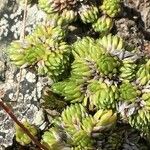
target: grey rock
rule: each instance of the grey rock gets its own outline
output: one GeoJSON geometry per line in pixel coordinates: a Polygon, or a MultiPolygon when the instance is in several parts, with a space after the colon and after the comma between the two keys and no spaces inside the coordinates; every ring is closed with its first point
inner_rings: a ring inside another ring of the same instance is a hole
{"type": "Polygon", "coordinates": [[[2,81],[2,83],[5,79],[5,72],[6,66],[5,62],[4,62],[0,60],[0,81],[2,81]]]}
{"type": "Polygon", "coordinates": [[[143,43],[144,36],[143,35],[140,31],[139,33],[139,30],[136,25],[136,23],[132,20],[128,18],[122,18],[120,19],[115,21],[116,28],[117,32],[117,35],[123,38],[128,44],[129,45],[132,47],[134,44],[134,48],[135,47],[140,49],[143,43]]]}
{"type": "MultiPolygon", "coordinates": [[[[3,91],[4,93],[3,101],[7,103],[11,108],[18,119],[18,120],[22,120],[23,118],[27,118],[33,124],[35,114],[39,111],[39,104],[38,100],[39,100],[41,96],[41,92],[43,88],[49,81],[42,77],[38,77],[36,73],[30,70],[23,69],[21,73],[21,78],[19,70],[9,63],[9,59],[8,59],[6,54],[7,52],[7,48],[12,40],[20,38],[20,34],[22,30],[23,12],[24,6],[19,3],[15,0],[0,0],[0,91],[3,91]],[[18,89],[19,86],[19,91],[18,89]]],[[[12,144],[12,140],[14,136],[14,123],[6,113],[0,108],[0,150],[12,144]]],[[[46,16],[45,13],[38,9],[37,5],[27,5],[27,15],[25,27],[25,35],[29,34],[33,31],[37,24],[43,21],[46,16]]]]}
{"type": "Polygon", "coordinates": [[[8,0],[0,0],[0,17],[1,15],[5,10],[7,8],[8,0]]]}
{"type": "MultiPolygon", "coordinates": [[[[25,69],[22,70],[22,77],[20,78],[20,72],[18,70],[10,68],[13,70],[7,70],[6,73],[6,79],[4,83],[0,85],[0,90],[4,90],[5,94],[3,98],[3,101],[7,103],[12,109],[14,113],[19,120],[22,120],[23,118],[27,118],[32,124],[34,121],[34,117],[39,111],[39,105],[38,101],[40,98],[42,89],[45,84],[43,81],[42,77],[37,77],[35,73],[25,69]],[[19,87],[19,95],[16,101],[16,98],[17,94],[18,78],[19,78],[21,79],[19,87]]],[[[7,146],[12,144],[12,140],[14,136],[14,129],[13,122],[4,111],[0,109],[0,136],[1,136],[6,140],[1,143],[0,144],[1,145],[0,150],[2,146],[7,147],[7,146]],[[9,134],[9,139],[8,137],[9,134]]]]}
{"type": "Polygon", "coordinates": [[[124,0],[124,2],[126,5],[127,6],[134,9],[135,10],[140,13],[142,19],[144,23],[144,26],[143,26],[145,29],[146,30],[149,32],[150,32],[150,1],[148,0],[124,0]]]}
{"type": "MultiPolygon", "coordinates": [[[[7,5],[7,1],[5,2],[4,0],[2,3],[7,6],[5,10],[4,7],[5,7],[4,5],[0,14],[0,41],[11,41],[15,39],[19,39],[22,31],[22,25],[24,10],[24,5],[20,5],[15,1],[17,0],[11,0],[7,5]]],[[[37,24],[38,24],[43,21],[46,16],[46,15],[43,11],[39,10],[36,4],[34,5],[28,5],[27,8],[27,15],[25,27],[25,35],[29,34],[33,31],[37,24]]],[[[2,5],[1,2],[0,4],[2,5]]]]}
{"type": "Polygon", "coordinates": [[[45,122],[45,114],[43,109],[42,108],[38,110],[34,117],[33,124],[39,127],[39,129],[43,130],[46,126],[47,124],[47,122],[45,122]]]}

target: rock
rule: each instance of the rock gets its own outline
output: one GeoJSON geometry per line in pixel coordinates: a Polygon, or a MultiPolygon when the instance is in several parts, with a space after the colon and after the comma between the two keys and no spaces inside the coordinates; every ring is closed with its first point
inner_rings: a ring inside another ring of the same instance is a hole
{"type": "Polygon", "coordinates": [[[35,114],[33,123],[37,126],[41,126],[44,122],[45,120],[45,116],[44,111],[45,110],[41,109],[35,114]]]}
{"type": "Polygon", "coordinates": [[[0,60],[0,82],[3,82],[5,79],[5,72],[6,66],[5,62],[4,62],[0,60]]]}
{"type": "MultiPolygon", "coordinates": [[[[19,69],[9,63],[9,61],[6,56],[5,51],[6,53],[7,44],[3,44],[0,48],[0,91],[1,92],[5,93],[4,94],[2,98],[4,102],[6,102],[13,111],[16,116],[19,120],[23,120],[21,119],[26,118],[32,123],[33,123],[35,114],[39,111],[39,104],[38,100],[39,100],[41,96],[41,92],[44,86],[48,84],[49,80],[45,77],[39,77],[33,70],[27,69],[22,69],[21,74],[19,69]],[[4,76],[4,80],[1,79],[4,76]],[[18,99],[15,98],[18,97],[18,99]]],[[[10,145],[12,145],[14,134],[14,127],[13,125],[14,123],[8,115],[0,107],[0,150],[5,148],[10,145]]]]}
{"type": "Polygon", "coordinates": [[[118,36],[122,37],[130,46],[135,45],[133,46],[140,49],[143,43],[143,39],[144,37],[142,33],[141,33],[136,25],[136,23],[132,20],[128,18],[122,18],[120,19],[115,21],[116,28],[117,32],[116,32],[118,36]]]}
{"type": "MultiPolygon", "coordinates": [[[[39,105],[38,100],[41,96],[41,92],[43,87],[49,82],[42,77],[38,77],[36,73],[31,70],[23,69],[21,72],[21,78],[20,75],[20,71],[14,66],[10,64],[6,54],[7,52],[7,48],[12,40],[20,38],[20,34],[22,30],[22,26],[24,6],[19,4],[17,0],[10,0],[8,4],[8,0],[0,0],[0,91],[3,91],[4,93],[3,101],[7,103],[13,111],[17,118],[20,120],[25,117],[32,123],[34,119],[35,114],[39,111],[39,105]]],[[[0,108],[0,150],[12,144],[12,140],[14,136],[14,131],[13,122],[7,114],[0,108]]],[[[30,34],[34,29],[36,25],[42,22],[46,15],[45,13],[38,9],[37,4],[32,5],[27,5],[27,15],[25,27],[25,35],[30,34]]]]}
{"type": "Polygon", "coordinates": [[[7,8],[8,0],[0,0],[0,17],[1,15],[5,10],[7,8]]]}
{"type": "MultiPolygon", "coordinates": [[[[125,5],[133,9],[134,9],[134,11],[138,12],[143,22],[143,26],[142,24],[143,28],[147,31],[145,32],[150,32],[150,1],[148,0],[137,0],[139,1],[135,0],[124,0],[125,5]]],[[[149,36],[150,38],[150,35],[149,36]]]]}
{"type": "MultiPolygon", "coordinates": [[[[32,123],[33,123],[35,114],[36,115],[39,114],[39,105],[38,100],[41,96],[41,92],[43,87],[47,83],[44,83],[42,77],[37,77],[36,73],[33,72],[25,69],[22,70],[21,78],[20,76],[20,72],[16,69],[9,68],[11,69],[9,70],[7,70],[6,73],[6,78],[4,83],[2,84],[1,85],[0,90],[2,90],[3,89],[5,94],[3,98],[3,101],[7,103],[13,111],[16,116],[19,120],[23,120],[21,119],[26,118],[32,123]],[[20,78],[19,90],[18,88],[18,82],[20,78]]],[[[14,131],[13,122],[4,111],[0,109],[0,136],[3,136],[4,140],[0,145],[6,147],[12,144],[12,140],[14,136],[14,131]],[[9,139],[8,137],[9,135],[9,139]]]]}
{"type": "MultiPolygon", "coordinates": [[[[11,41],[15,39],[19,39],[20,35],[20,34],[22,31],[22,23],[23,19],[24,7],[23,5],[19,5],[16,1],[17,0],[12,0],[14,1],[9,2],[5,10],[4,7],[0,9],[4,10],[0,12],[0,40],[2,41],[7,39],[7,41],[11,41]]],[[[25,35],[30,34],[34,29],[37,24],[43,21],[43,20],[46,16],[46,14],[42,11],[38,9],[37,4],[33,4],[35,5],[28,5],[27,8],[27,15],[25,27],[25,35]]],[[[4,0],[1,5],[6,5],[7,3],[7,0],[6,1],[6,3],[4,0]]]]}

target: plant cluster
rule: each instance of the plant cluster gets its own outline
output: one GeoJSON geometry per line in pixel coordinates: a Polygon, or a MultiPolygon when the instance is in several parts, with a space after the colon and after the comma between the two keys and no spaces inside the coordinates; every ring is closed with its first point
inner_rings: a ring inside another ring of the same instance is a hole
{"type": "MultiPolygon", "coordinates": [[[[23,131],[16,123],[15,127],[16,133],[16,141],[20,143],[22,145],[26,145],[30,143],[31,143],[32,139],[31,141],[31,138],[24,132],[23,131]]],[[[27,120],[22,120],[22,122],[25,128],[27,128],[33,136],[36,136],[37,134],[37,128],[36,130],[35,126],[31,125],[30,124],[27,120]]]]}
{"type": "Polygon", "coordinates": [[[50,17],[54,17],[57,21],[57,23],[58,25],[67,24],[72,22],[80,18],[81,21],[86,24],[88,23],[92,24],[93,29],[97,32],[101,32],[101,34],[105,34],[109,32],[111,29],[113,25],[113,18],[118,15],[118,14],[121,10],[120,3],[122,2],[119,0],[105,0],[102,5],[101,2],[97,2],[97,0],[91,0],[93,1],[85,0],[62,0],[64,1],[56,0],[39,0],[39,7],[47,13],[50,17]]]}
{"type": "MultiPolygon", "coordinates": [[[[150,128],[150,88],[149,84],[150,76],[150,59],[140,51],[135,48],[131,48],[124,40],[117,36],[111,34],[110,31],[112,28],[114,18],[118,15],[121,10],[121,0],[104,0],[101,2],[86,0],[39,0],[39,7],[47,13],[48,21],[38,26],[32,34],[25,37],[24,41],[13,41],[10,46],[9,51],[9,55],[12,62],[19,67],[35,66],[39,74],[46,75],[53,79],[54,82],[50,88],[51,92],[59,95],[63,100],[67,102],[68,106],[64,109],[59,117],[54,118],[51,128],[43,134],[41,142],[51,150],[60,150],[66,147],[68,147],[73,150],[92,150],[97,148],[95,145],[97,138],[104,138],[105,133],[113,131],[117,123],[117,121],[122,120],[148,136],[150,131],[149,126],[150,128]],[[85,24],[91,24],[95,32],[100,32],[100,37],[95,39],[89,36],[87,36],[80,38],[72,44],[68,44],[66,40],[68,25],[78,19],[85,24]]],[[[116,150],[121,147],[120,135],[115,133],[108,138],[110,147],[101,147],[101,149],[107,149],[116,150]]]]}

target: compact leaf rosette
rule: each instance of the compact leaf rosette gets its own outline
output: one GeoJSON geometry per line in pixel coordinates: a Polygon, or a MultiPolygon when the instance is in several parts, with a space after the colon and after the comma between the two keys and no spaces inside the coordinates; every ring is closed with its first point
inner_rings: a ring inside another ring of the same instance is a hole
{"type": "Polygon", "coordinates": [[[54,21],[57,25],[64,25],[69,24],[75,21],[76,21],[79,17],[81,21],[86,24],[88,23],[92,24],[92,26],[95,32],[98,32],[102,34],[102,35],[106,34],[110,31],[113,26],[113,18],[117,16],[121,11],[121,0],[103,0],[103,2],[99,4],[100,3],[96,1],[98,0],[62,0],[39,0],[39,8],[40,8],[47,13],[49,19],[54,21]]]}
{"type": "Polygon", "coordinates": [[[9,55],[12,62],[14,64],[17,66],[26,66],[37,65],[37,69],[40,75],[41,74],[46,74],[52,78],[52,79],[57,80],[62,75],[67,68],[70,60],[70,54],[71,50],[69,45],[65,42],[65,38],[66,32],[64,29],[59,26],[55,27],[48,24],[44,24],[46,25],[41,25],[37,26],[34,32],[30,35],[26,36],[24,40],[22,41],[13,41],[10,46],[8,52],[9,50],[9,55]]]}
{"type": "Polygon", "coordinates": [[[150,90],[149,86],[150,66],[150,60],[143,53],[138,50],[132,49],[127,46],[127,44],[119,37],[110,34],[99,39],[95,40],[89,37],[84,37],[75,42],[72,47],[73,47],[74,62],[70,65],[72,69],[69,78],[63,81],[52,84],[52,91],[59,94],[64,97],[65,100],[71,103],[75,103],[77,102],[81,103],[85,106],[91,111],[102,109],[112,109],[117,111],[122,115],[120,116],[132,125],[134,127],[146,133],[150,132],[149,131],[149,110],[150,90]]]}
{"type": "Polygon", "coordinates": [[[65,147],[67,147],[72,150],[79,150],[86,149],[84,150],[94,149],[94,145],[95,141],[91,134],[100,131],[108,131],[114,127],[116,123],[117,117],[116,113],[115,112],[114,114],[112,110],[103,110],[101,109],[96,112],[93,116],[88,113],[88,112],[83,105],[79,104],[73,104],[70,106],[66,106],[68,107],[64,110],[59,118],[53,122],[54,127],[50,128],[49,130],[45,132],[42,138],[42,143],[46,145],[51,150],[56,149],[61,150],[65,147]]]}
{"type": "Polygon", "coordinates": [[[98,17],[99,12],[95,2],[94,1],[92,2],[88,0],[62,0],[64,1],[58,0],[39,0],[39,7],[47,13],[54,16],[58,14],[59,16],[63,17],[66,22],[69,23],[75,21],[77,19],[77,15],[80,15],[80,17],[82,20],[82,21],[87,23],[95,21],[98,17]]]}
{"type": "MultiPolygon", "coordinates": [[[[23,146],[31,143],[32,141],[30,137],[22,130],[22,128],[16,124],[15,123],[15,127],[16,133],[15,134],[16,138],[15,136],[17,142],[21,145],[23,145],[23,146]]],[[[37,132],[37,128],[33,125],[32,125],[25,119],[23,120],[22,121],[22,122],[25,128],[27,128],[33,136],[37,136],[38,130],[37,132]]]]}

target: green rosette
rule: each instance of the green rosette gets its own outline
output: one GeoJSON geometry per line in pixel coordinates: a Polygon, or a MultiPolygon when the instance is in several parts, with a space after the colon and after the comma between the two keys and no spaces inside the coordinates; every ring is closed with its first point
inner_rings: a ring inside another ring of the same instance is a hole
{"type": "Polygon", "coordinates": [[[109,17],[108,17],[105,15],[103,15],[103,16],[97,19],[92,25],[93,28],[95,32],[99,32],[101,36],[103,36],[109,33],[113,26],[113,19],[109,17]]]}
{"type": "MultiPolygon", "coordinates": [[[[39,74],[44,74],[42,75],[46,74],[52,78],[55,79],[60,79],[58,78],[62,75],[63,77],[63,73],[67,70],[68,67],[69,69],[70,55],[70,47],[64,42],[57,43],[53,42],[52,41],[52,45],[49,45],[50,49],[47,50],[48,52],[46,56],[41,60],[42,61],[38,63],[38,70],[39,74]]],[[[42,48],[46,50],[46,47],[44,47],[42,48]]]]}
{"type": "Polygon", "coordinates": [[[146,63],[141,65],[138,70],[136,74],[136,82],[141,86],[147,85],[149,83],[150,77],[150,61],[149,59],[146,63]]]}
{"type": "Polygon", "coordinates": [[[99,13],[98,8],[96,6],[92,5],[82,5],[79,9],[79,13],[80,17],[84,24],[85,23],[91,23],[96,21],[98,17],[99,13]]]}
{"type": "Polygon", "coordinates": [[[150,120],[149,122],[150,118],[150,110],[145,107],[144,107],[140,109],[139,109],[136,114],[131,115],[128,119],[130,125],[140,131],[146,134],[149,134],[150,130],[150,120]]]}
{"type": "Polygon", "coordinates": [[[109,77],[110,78],[116,74],[118,70],[116,69],[119,68],[120,64],[120,62],[118,58],[114,56],[114,57],[108,54],[103,54],[105,55],[101,55],[97,61],[96,64],[97,62],[97,69],[99,70],[100,74],[102,77],[105,76],[109,77]]]}
{"type": "Polygon", "coordinates": [[[63,97],[64,95],[65,100],[68,101],[72,102],[73,103],[78,102],[82,102],[85,96],[84,95],[85,92],[83,88],[84,82],[84,80],[78,80],[70,79],[65,81],[54,83],[52,86],[52,91],[56,93],[61,94],[63,97]]]}
{"type": "Polygon", "coordinates": [[[100,8],[103,12],[103,13],[108,15],[109,16],[113,18],[117,16],[121,11],[121,1],[123,0],[103,0],[103,3],[100,7],[100,8]]]}
{"type": "Polygon", "coordinates": [[[73,105],[69,106],[62,112],[61,117],[62,121],[62,125],[68,133],[68,134],[73,135],[79,130],[81,129],[81,124],[83,119],[87,116],[88,116],[86,109],[82,106],[84,105],[79,104],[75,103],[77,104],[71,104],[73,105]]]}
{"type": "Polygon", "coordinates": [[[120,52],[124,52],[125,50],[125,44],[122,38],[119,37],[115,35],[115,36],[111,34],[107,34],[109,35],[104,36],[101,38],[97,40],[97,43],[104,47],[106,50],[106,52],[112,54],[120,52]]]}
{"type": "Polygon", "coordinates": [[[66,34],[60,26],[55,27],[53,26],[46,25],[42,25],[37,27],[31,35],[26,36],[24,40],[22,42],[18,41],[16,41],[12,42],[8,50],[8,53],[11,60],[15,65],[20,66],[24,66],[37,65],[37,69],[39,74],[46,75],[46,74],[55,81],[60,79],[61,77],[68,68],[70,64],[70,59],[71,49],[69,45],[65,42],[63,42],[64,39],[66,34]]]}
{"type": "Polygon", "coordinates": [[[135,102],[138,97],[140,96],[141,92],[142,91],[138,90],[138,88],[135,84],[128,81],[126,81],[122,83],[119,88],[120,95],[120,99],[123,101],[131,102],[135,102]]]}
{"type": "Polygon", "coordinates": [[[67,1],[67,0],[62,1],[58,0],[39,0],[39,4],[38,4],[40,8],[48,14],[55,15],[59,14],[57,15],[62,16],[59,18],[63,18],[66,23],[69,23],[75,20],[76,20],[77,15],[77,11],[78,1],[76,0],[67,1]]]}
{"type": "Polygon", "coordinates": [[[93,107],[96,106],[96,108],[100,108],[105,109],[115,108],[116,104],[116,101],[117,103],[119,97],[118,88],[117,86],[109,81],[106,81],[108,82],[93,80],[95,81],[91,81],[87,87],[89,95],[88,94],[89,98],[89,103],[91,104],[89,104],[91,108],[95,108],[93,107]]]}
{"type": "Polygon", "coordinates": [[[101,109],[97,110],[95,114],[92,116],[88,115],[90,116],[85,117],[82,121],[82,129],[88,133],[90,135],[92,133],[96,133],[104,131],[107,131],[113,129],[115,127],[117,119],[117,114],[115,113],[111,110],[106,110],[101,109]]]}
{"type": "Polygon", "coordinates": [[[56,26],[46,23],[48,24],[39,25],[37,26],[32,34],[27,36],[26,37],[27,40],[34,45],[36,45],[38,43],[45,44],[45,45],[49,43],[49,39],[51,42],[52,40],[56,42],[60,41],[65,39],[66,35],[66,30],[62,29],[64,28],[60,26],[56,26]]]}
{"type": "Polygon", "coordinates": [[[89,79],[94,77],[95,76],[97,72],[96,68],[96,64],[93,62],[88,61],[81,59],[77,59],[79,60],[75,60],[72,64],[72,65],[71,69],[72,67],[71,75],[73,78],[80,79],[84,79],[85,81],[89,80],[89,79]]]}
{"type": "Polygon", "coordinates": [[[100,45],[96,44],[96,41],[92,38],[87,36],[81,39],[78,39],[73,45],[73,49],[72,53],[73,53],[75,59],[79,59],[79,58],[91,60],[92,61],[96,61],[105,51],[100,45]]]}
{"type": "Polygon", "coordinates": [[[46,130],[42,136],[42,141],[41,139],[42,144],[43,144],[50,150],[55,150],[53,149],[58,150],[62,150],[65,146],[65,142],[63,141],[64,133],[59,129],[55,127],[50,128],[47,132],[46,130]]]}
{"type": "MultiPolygon", "coordinates": [[[[30,62],[26,62],[24,58],[26,50],[27,49],[31,49],[32,52],[32,46],[26,41],[20,42],[22,41],[15,41],[13,42],[12,42],[8,49],[8,54],[10,59],[13,64],[19,67],[27,63],[27,65],[32,65],[30,64],[28,63],[30,62]]],[[[34,56],[32,60],[36,59],[34,56]]]]}
{"type": "Polygon", "coordinates": [[[141,97],[139,107],[137,109],[136,113],[130,116],[129,119],[129,124],[133,127],[137,129],[147,135],[149,135],[150,131],[150,94],[149,90],[144,89],[143,92],[143,93],[141,97]]]}
{"type": "Polygon", "coordinates": [[[92,150],[93,148],[93,144],[94,142],[91,138],[88,134],[86,134],[88,133],[83,130],[79,130],[79,131],[75,133],[72,137],[72,143],[71,144],[76,146],[76,147],[71,149],[75,150],[80,149],[81,150],[85,149],[86,150],[92,150]]]}
{"type": "MultiPolygon", "coordinates": [[[[22,145],[23,145],[23,146],[31,143],[32,141],[30,137],[21,129],[23,128],[20,128],[16,123],[15,126],[15,133],[16,137],[15,137],[17,142],[22,145]]],[[[27,128],[31,134],[31,135],[36,136],[37,134],[37,128],[33,125],[30,124],[27,120],[23,120],[22,122],[25,128],[27,128]]]]}
{"type": "Polygon", "coordinates": [[[120,80],[126,81],[125,80],[131,81],[135,80],[136,75],[136,71],[137,67],[136,61],[131,58],[127,58],[122,60],[122,65],[119,70],[120,74],[120,80]]]}

